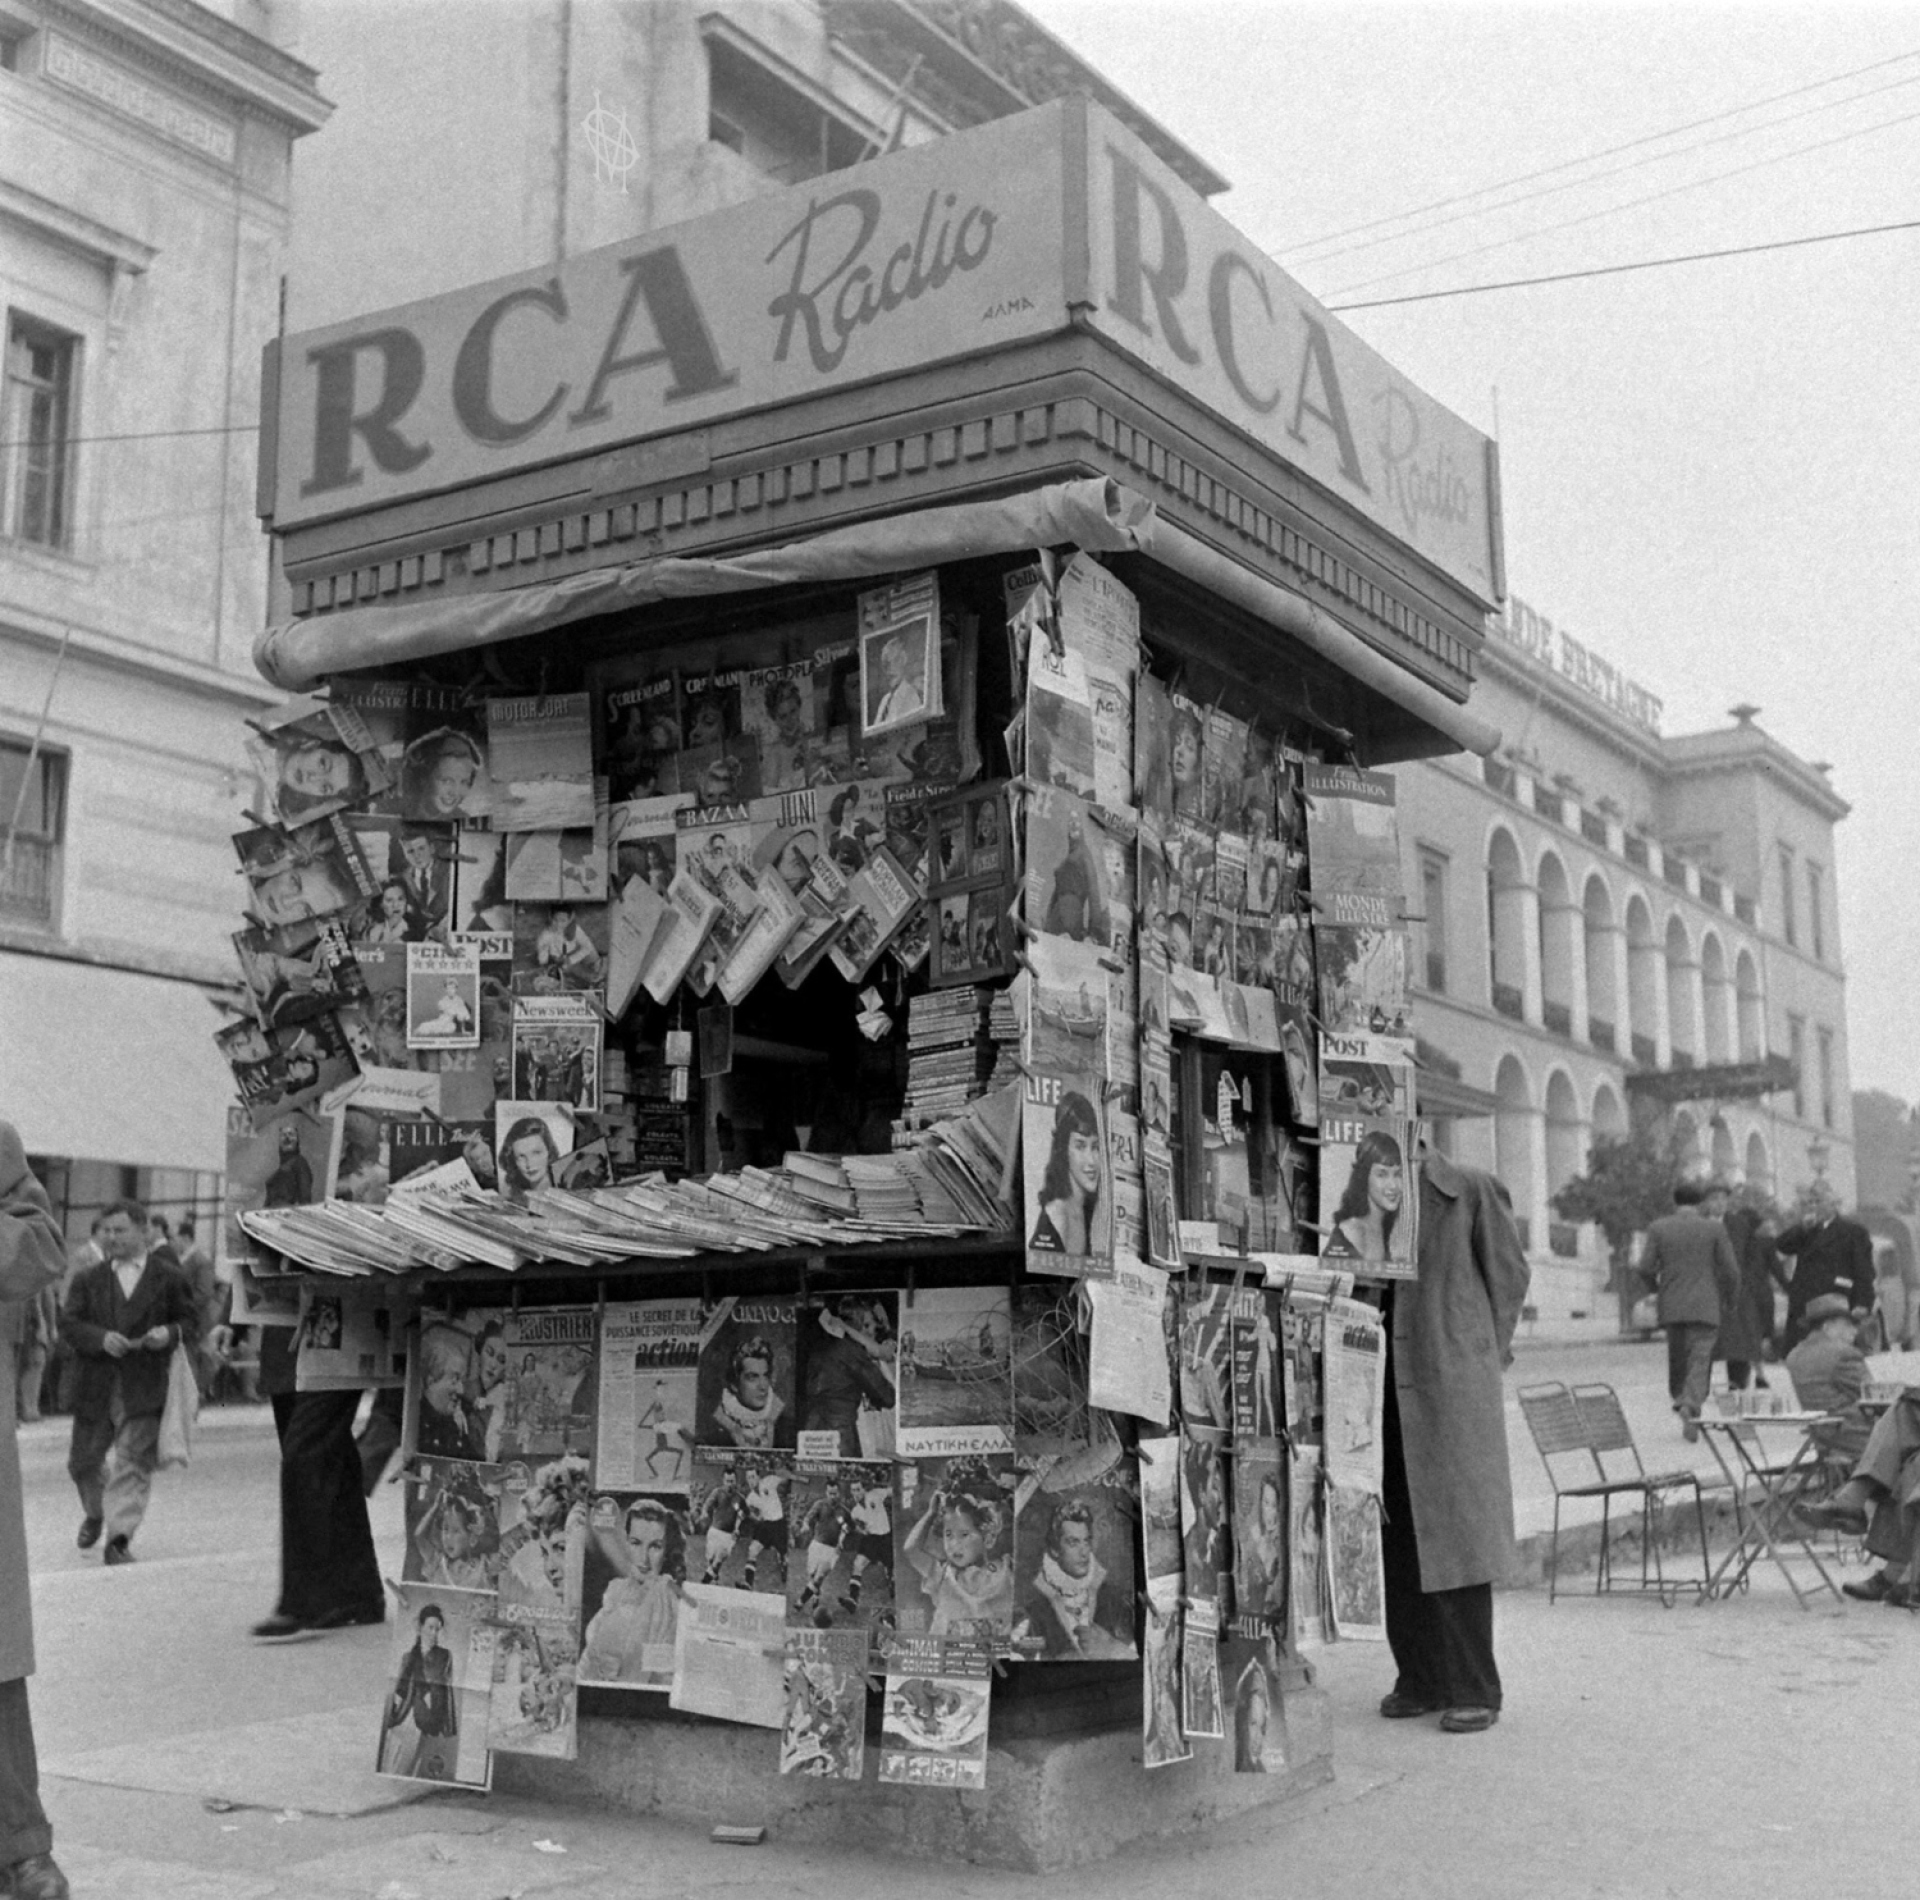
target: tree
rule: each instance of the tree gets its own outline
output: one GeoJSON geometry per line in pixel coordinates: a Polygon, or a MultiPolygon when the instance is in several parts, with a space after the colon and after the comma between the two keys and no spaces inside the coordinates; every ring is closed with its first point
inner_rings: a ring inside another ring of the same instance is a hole
{"type": "Polygon", "coordinates": [[[1568,1181],[1551,1199],[1555,1210],[1564,1220],[1596,1222],[1607,1238],[1611,1267],[1609,1287],[1618,1297],[1623,1332],[1629,1330],[1628,1321],[1636,1295],[1628,1276],[1628,1257],[1633,1236],[1673,1208],[1673,1189],[1686,1171],[1686,1156],[1672,1116],[1656,1104],[1633,1104],[1629,1133],[1624,1137],[1600,1137],[1590,1148],[1586,1172],[1568,1181]]]}

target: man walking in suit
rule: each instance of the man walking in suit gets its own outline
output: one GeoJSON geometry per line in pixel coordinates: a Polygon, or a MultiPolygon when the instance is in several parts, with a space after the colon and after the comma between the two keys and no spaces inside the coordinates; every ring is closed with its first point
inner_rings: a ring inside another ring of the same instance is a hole
{"type": "Polygon", "coordinates": [[[1689,1443],[1699,1438],[1698,1420],[1709,1392],[1713,1357],[1723,1312],[1730,1310],[1740,1291],[1739,1269],[1725,1227],[1717,1215],[1710,1217],[1706,1202],[1724,1193],[1716,1184],[1697,1179],[1681,1181],[1673,1191],[1677,1211],[1652,1222],[1639,1270],[1654,1284],[1658,1297],[1658,1320],[1667,1333],[1669,1392],[1689,1443]]]}
{"type": "Polygon", "coordinates": [[[1819,1179],[1809,1192],[1810,1215],[1781,1232],[1774,1243],[1779,1253],[1794,1257],[1795,1266],[1789,1286],[1784,1345],[1790,1351],[1810,1330],[1806,1311],[1813,1300],[1827,1293],[1845,1292],[1852,1307],[1863,1316],[1873,1308],[1876,1291],[1871,1236],[1863,1224],[1840,1215],[1832,1187],[1819,1179]]]}
{"type": "Polygon", "coordinates": [[[74,1278],[62,1318],[62,1334],[77,1359],[69,1469],[85,1511],[76,1542],[88,1550],[106,1533],[105,1562],[112,1566],[133,1561],[129,1543],[146,1512],[173,1347],[198,1339],[193,1295],[168,1250],[148,1248],[145,1210],[136,1202],[120,1201],[104,1210],[99,1236],[107,1258],[74,1278]]]}

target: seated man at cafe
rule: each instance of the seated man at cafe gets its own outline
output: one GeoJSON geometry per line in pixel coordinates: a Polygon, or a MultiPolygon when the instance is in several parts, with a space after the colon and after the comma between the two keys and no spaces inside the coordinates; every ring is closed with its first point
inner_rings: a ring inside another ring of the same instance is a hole
{"type": "Polygon", "coordinates": [[[1809,1303],[1805,1317],[1811,1329],[1787,1356],[1786,1364],[1798,1403],[1804,1411],[1832,1414],[1831,1422],[1814,1427],[1814,1438],[1823,1450],[1844,1454],[1849,1464],[1856,1462],[1867,1447],[1871,1426],[1858,1404],[1869,1377],[1867,1362],[1857,1343],[1857,1326],[1846,1296],[1838,1293],[1821,1294],[1809,1303]]]}
{"type": "Polygon", "coordinates": [[[1798,1514],[1814,1526],[1864,1536],[1868,1549],[1883,1560],[1883,1568],[1864,1581],[1841,1586],[1850,1597],[1908,1608],[1920,1600],[1920,1417],[1920,1387],[1908,1387],[1873,1426],[1852,1476],[1830,1499],[1801,1504],[1798,1514]]]}

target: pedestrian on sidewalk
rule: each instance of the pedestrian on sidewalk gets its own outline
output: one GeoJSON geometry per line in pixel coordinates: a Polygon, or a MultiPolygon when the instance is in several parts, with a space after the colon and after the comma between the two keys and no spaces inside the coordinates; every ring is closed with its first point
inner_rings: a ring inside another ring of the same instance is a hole
{"type": "Polygon", "coordinates": [[[68,1900],[69,1884],[52,1856],[52,1830],[40,1799],[27,1679],[33,1672],[31,1605],[15,1415],[13,1342],[26,1304],[57,1283],[65,1268],[65,1249],[45,1192],[28,1169],[19,1135],[11,1125],[0,1121],[0,1890],[18,1900],[68,1900]]]}
{"type": "Polygon", "coordinates": [[[1811,1302],[1825,1293],[1843,1292],[1863,1319],[1872,1309],[1875,1297],[1875,1277],[1871,1235],[1863,1224],[1840,1214],[1834,1189],[1822,1178],[1808,1190],[1809,1216],[1783,1230],[1774,1241],[1779,1253],[1793,1257],[1795,1263],[1789,1287],[1783,1346],[1789,1351],[1810,1330],[1806,1312],[1811,1302]]]}
{"type": "Polygon", "coordinates": [[[76,1357],[69,1473],[82,1499],[84,1516],[76,1542],[85,1551],[106,1535],[104,1558],[108,1566],[132,1562],[130,1543],[147,1510],[174,1347],[197,1339],[193,1296],[169,1249],[150,1248],[146,1210],[137,1202],[123,1199],[104,1209],[98,1234],[107,1258],[75,1276],[61,1321],[62,1335],[76,1357]]]}
{"type": "Polygon", "coordinates": [[[1380,1704],[1381,1715],[1401,1719],[1439,1711],[1444,1731],[1473,1734],[1495,1725],[1504,1695],[1494,1653],[1492,1583],[1510,1573],[1515,1557],[1512,1484],[1507,1451],[1503,1376],[1530,1276],[1504,1187],[1491,1175],[1457,1167],[1431,1152],[1423,1160],[1416,1278],[1391,1285],[1387,1295],[1383,1433],[1382,1543],[1386,1631],[1398,1673],[1394,1689],[1380,1704]]]}
{"type": "MultiPolygon", "coordinates": [[[[261,1384],[269,1396],[281,1449],[280,1484],[281,1579],[276,1607],[249,1632],[257,1641],[277,1642],[348,1627],[382,1623],[385,1613],[384,1595],[363,1487],[361,1458],[354,1439],[354,1421],[362,1394],[358,1390],[301,1392],[296,1389],[297,1331],[280,1325],[261,1328],[261,1384]]],[[[215,1341],[223,1352],[231,1341],[215,1341]]]]}
{"type": "MultiPolygon", "coordinates": [[[[1726,1360],[1729,1387],[1735,1390],[1770,1388],[1763,1368],[1775,1336],[1775,1286],[1786,1288],[1787,1278],[1774,1244],[1775,1226],[1751,1200],[1745,1197],[1726,1211],[1723,1220],[1739,1271],[1739,1293],[1723,1316],[1717,1353],[1726,1360]]],[[[1756,1191],[1750,1188],[1742,1192],[1749,1197],[1756,1191]]]]}
{"type": "Polygon", "coordinates": [[[1689,1443],[1699,1439],[1699,1419],[1710,1389],[1712,1364],[1723,1312],[1739,1297],[1739,1271],[1725,1227],[1711,1203],[1724,1197],[1724,1190],[1701,1178],[1678,1182],[1672,1193],[1677,1211],[1652,1222],[1639,1269],[1654,1285],[1658,1298],[1658,1319],[1667,1336],[1669,1394],[1689,1443]]]}

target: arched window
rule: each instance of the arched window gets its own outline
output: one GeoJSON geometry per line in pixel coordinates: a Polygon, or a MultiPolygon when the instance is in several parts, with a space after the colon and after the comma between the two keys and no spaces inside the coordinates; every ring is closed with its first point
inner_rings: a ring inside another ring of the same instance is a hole
{"type": "Polygon", "coordinates": [[[1658,1059],[1658,1033],[1665,980],[1663,953],[1654,936],[1650,910],[1644,898],[1637,893],[1629,900],[1626,910],[1629,974],[1630,1042],[1626,1051],[1642,1066],[1652,1066],[1658,1059]]]}
{"type": "Polygon", "coordinates": [[[1490,841],[1487,866],[1491,1006],[1518,1021],[1525,1017],[1527,939],[1532,929],[1533,892],[1528,886],[1518,848],[1510,832],[1497,830],[1490,841]]]}
{"type": "Polygon", "coordinates": [[[1619,1095],[1609,1082],[1601,1082],[1595,1090],[1591,1113],[1592,1136],[1594,1140],[1624,1140],[1628,1132],[1628,1120],[1619,1095]]]}
{"type": "Polygon", "coordinates": [[[1746,1145],[1746,1182],[1751,1187],[1767,1193],[1772,1193],[1773,1184],[1771,1164],[1766,1142],[1759,1130],[1750,1133],[1746,1145]]]}
{"type": "Polygon", "coordinates": [[[1495,1078],[1495,1171],[1509,1192],[1524,1245],[1532,1245],[1532,1211],[1540,1199],[1534,1169],[1534,1125],[1538,1114],[1525,1068],[1511,1053],[1500,1061],[1495,1078]]]}
{"type": "Polygon", "coordinates": [[[1723,945],[1716,931],[1707,930],[1701,942],[1701,970],[1704,1023],[1700,1044],[1705,1061],[1711,1065],[1732,1061],[1733,1052],[1730,1032],[1734,1017],[1733,990],[1723,945]]]}
{"type": "Polygon", "coordinates": [[[1736,959],[1736,984],[1739,1048],[1739,1058],[1743,1061],[1759,1061],[1766,1055],[1765,1015],[1757,963],[1750,950],[1743,948],[1736,959]]]}
{"type": "Polygon", "coordinates": [[[1732,1133],[1723,1115],[1715,1115],[1710,1125],[1710,1163],[1712,1176],[1721,1182],[1731,1184],[1736,1166],[1736,1148],[1732,1133]]]}
{"type": "Polygon", "coordinates": [[[1545,1097],[1546,1127],[1547,1198],[1550,1204],[1561,1187],[1584,1171],[1588,1146],[1586,1125],[1581,1118],[1578,1099],[1570,1077],[1562,1070],[1555,1070],[1549,1078],[1545,1097]]]}
{"type": "Polygon", "coordinates": [[[1588,1040],[1597,1048],[1627,1054],[1626,1025],[1621,1018],[1615,955],[1616,924],[1611,893],[1603,877],[1596,871],[1586,881],[1583,903],[1583,929],[1588,1011],[1588,1040]]]}
{"type": "Polygon", "coordinates": [[[1577,970],[1584,953],[1584,933],[1581,912],[1574,902],[1567,874],[1559,856],[1550,850],[1540,860],[1538,885],[1539,947],[1543,1022],[1548,1029],[1560,1035],[1572,1035],[1578,982],[1577,970]]]}
{"type": "Polygon", "coordinates": [[[1695,1059],[1699,1050],[1698,1025],[1695,1019],[1693,974],[1696,966],[1686,928],[1678,914],[1670,917],[1666,931],[1664,949],[1670,1046],[1676,1063],[1695,1059]]]}

